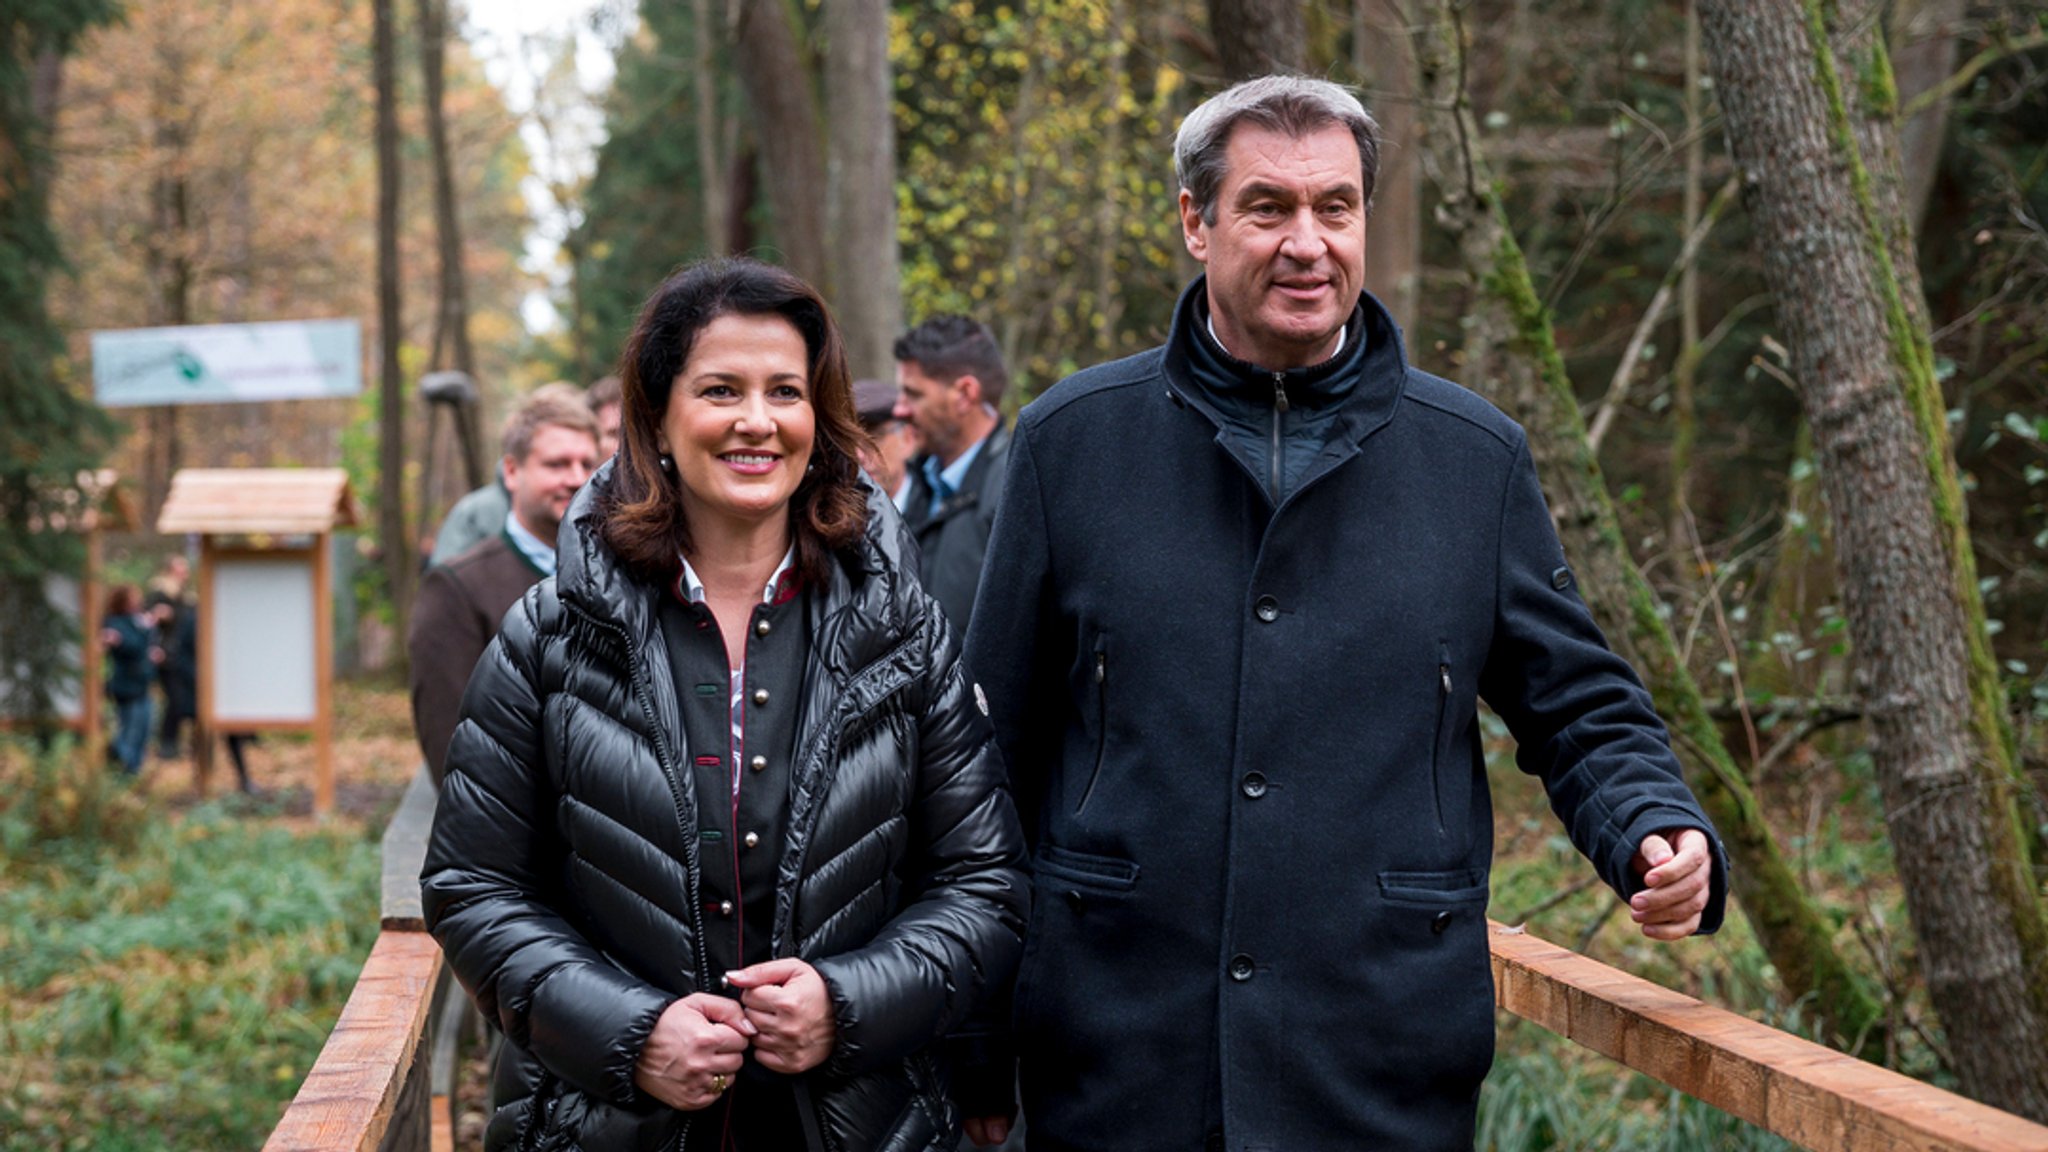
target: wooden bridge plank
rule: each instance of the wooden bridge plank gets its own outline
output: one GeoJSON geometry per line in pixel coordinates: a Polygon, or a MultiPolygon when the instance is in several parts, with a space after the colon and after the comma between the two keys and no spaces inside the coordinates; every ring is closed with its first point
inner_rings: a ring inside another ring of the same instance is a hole
{"type": "Polygon", "coordinates": [[[384,930],[423,931],[425,927],[419,878],[433,821],[438,795],[425,765],[421,763],[396,812],[387,825],[381,844],[381,923],[384,930]]]}
{"type": "Polygon", "coordinates": [[[370,1152],[381,1139],[426,1037],[429,1010],[443,961],[439,946],[423,932],[385,931],[379,935],[354,989],[318,1060],[264,1146],[265,1152],[370,1152]]]}
{"type": "Polygon", "coordinates": [[[1685,1093],[1818,1152],[2048,1152],[2047,1128],[1706,1004],[1496,923],[1490,933],[1498,1006],[1653,1077],[1685,1093]]]}

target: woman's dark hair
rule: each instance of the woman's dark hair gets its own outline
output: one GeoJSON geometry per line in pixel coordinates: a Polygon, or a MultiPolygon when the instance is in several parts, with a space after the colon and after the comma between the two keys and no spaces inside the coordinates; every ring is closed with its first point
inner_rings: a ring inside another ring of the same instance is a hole
{"type": "Polygon", "coordinates": [[[133,614],[139,611],[141,606],[141,594],[134,584],[116,584],[109,587],[104,609],[104,618],[109,619],[114,617],[133,614]]]}
{"type": "Polygon", "coordinates": [[[779,268],[746,258],[708,260],[686,266],[666,279],[644,303],[617,369],[622,386],[621,443],[603,516],[603,536],[630,573],[655,584],[675,579],[679,557],[693,549],[676,474],[661,469],[658,435],[674,384],[704,329],[721,316],[781,316],[802,335],[808,354],[810,396],[816,429],[810,468],[789,501],[799,572],[808,584],[827,580],[833,552],[851,546],[866,529],[867,506],[857,459],[867,439],[857,419],[843,344],[823,299],[797,276],[779,268]]]}

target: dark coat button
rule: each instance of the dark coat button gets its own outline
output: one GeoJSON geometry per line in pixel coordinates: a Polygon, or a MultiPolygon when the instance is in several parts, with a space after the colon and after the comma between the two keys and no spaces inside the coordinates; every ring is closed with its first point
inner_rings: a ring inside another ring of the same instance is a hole
{"type": "Polygon", "coordinates": [[[1081,910],[1083,903],[1083,895],[1077,890],[1069,889],[1064,892],[1064,898],[1071,909],[1077,912],[1081,910]]]}
{"type": "Polygon", "coordinates": [[[1241,790],[1246,797],[1253,799],[1257,799],[1265,795],[1268,787],[1267,779],[1260,772],[1254,771],[1246,774],[1241,781],[1241,790]]]}
{"type": "Polygon", "coordinates": [[[1278,619],[1279,613],[1278,601],[1273,597],[1269,595],[1259,597],[1255,604],[1254,611],[1257,618],[1262,622],[1271,623],[1278,619]]]}
{"type": "Polygon", "coordinates": [[[1255,967],[1253,958],[1246,954],[1238,954],[1229,961],[1228,971],[1231,979],[1236,982],[1246,982],[1253,978],[1255,967]]]}
{"type": "Polygon", "coordinates": [[[1550,578],[1551,585],[1556,590],[1563,591],[1571,586],[1573,579],[1571,571],[1568,567],[1559,567],[1552,572],[1550,578]]]}
{"type": "Polygon", "coordinates": [[[1452,921],[1453,915],[1450,911],[1444,910],[1437,913],[1431,921],[1431,929],[1432,933],[1440,935],[1448,928],[1452,921]]]}

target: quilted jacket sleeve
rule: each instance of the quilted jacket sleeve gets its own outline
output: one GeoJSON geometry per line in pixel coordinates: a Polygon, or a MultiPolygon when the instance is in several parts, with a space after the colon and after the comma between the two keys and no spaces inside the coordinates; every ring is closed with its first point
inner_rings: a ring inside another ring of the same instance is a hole
{"type": "Polygon", "coordinates": [[[578,1088],[622,1107],[640,1101],[632,1071],[657,1019],[674,997],[630,975],[606,960],[560,912],[563,848],[555,829],[556,798],[543,756],[548,728],[539,672],[543,643],[538,617],[553,595],[551,582],[543,582],[511,609],[464,694],[422,874],[425,920],[483,1014],[554,1074],[578,1088]]]}
{"type": "Polygon", "coordinates": [[[838,1032],[832,1070],[851,1075],[897,1061],[926,1046],[965,1019],[975,1006],[1009,983],[1019,960],[1029,896],[1023,868],[1023,839],[976,686],[969,680],[946,618],[927,599],[918,660],[925,671],[909,699],[918,722],[920,759],[910,819],[914,838],[905,868],[906,905],[866,947],[812,961],[832,992],[838,1032]]]}
{"type": "Polygon", "coordinates": [[[1481,677],[1480,692],[1517,738],[1519,767],[1543,780],[1552,805],[1578,849],[1591,860],[1602,879],[1626,899],[1642,887],[1630,864],[1641,840],[1651,832],[1688,827],[1702,829],[1714,844],[1710,899],[1700,931],[1714,932],[1724,915],[1728,870],[1725,852],[1712,825],[1685,784],[1664,727],[1632,667],[1609,648],[1576,590],[1525,444],[1521,444],[1507,484],[1501,514],[1494,641],[1481,677]]]}

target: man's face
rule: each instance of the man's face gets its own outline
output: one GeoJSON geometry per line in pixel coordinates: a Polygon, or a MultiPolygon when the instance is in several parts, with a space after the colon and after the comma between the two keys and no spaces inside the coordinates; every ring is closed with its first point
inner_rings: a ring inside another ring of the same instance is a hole
{"type": "Polygon", "coordinates": [[[600,461],[610,458],[615,454],[619,445],[622,414],[622,403],[615,403],[602,406],[594,411],[599,428],[598,457],[600,461]]]}
{"type": "Polygon", "coordinates": [[[1232,130],[1226,148],[1226,175],[1216,198],[1214,225],[1202,222],[1188,191],[1181,192],[1180,207],[1186,247],[1208,270],[1207,290],[1215,332],[1231,355],[1273,370],[1305,366],[1329,357],[1338,332],[1354,312],[1362,287],[1366,223],[1359,149],[1349,129],[1333,124],[1298,137],[1242,123],[1232,130]]]}
{"type": "Polygon", "coordinates": [[[588,433],[557,425],[544,425],[537,429],[524,459],[504,456],[502,465],[514,515],[528,531],[552,545],[572,498],[598,464],[598,444],[588,433]]]}
{"type": "Polygon", "coordinates": [[[965,418],[979,403],[979,388],[967,386],[973,376],[944,381],[927,374],[920,364],[909,361],[898,361],[897,370],[900,393],[894,414],[895,418],[911,426],[924,449],[948,463],[971,445],[966,441],[965,418]]]}

